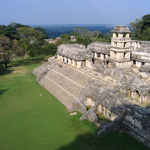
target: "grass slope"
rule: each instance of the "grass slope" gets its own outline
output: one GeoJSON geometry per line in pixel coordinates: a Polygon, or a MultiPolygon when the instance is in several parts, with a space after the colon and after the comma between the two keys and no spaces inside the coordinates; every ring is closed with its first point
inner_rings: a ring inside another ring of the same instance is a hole
{"type": "Polygon", "coordinates": [[[38,64],[30,64],[31,65],[27,65],[18,67],[12,67],[6,70],[6,69],[0,70],[1,74],[0,77],[0,150],[99,150],[134,150],[132,149],[141,150],[148,150],[148,148],[134,139],[126,133],[119,135],[118,131],[105,135],[101,137],[96,136],[98,129],[95,125],[87,120],[82,121],[78,120],[81,115],[80,113],[74,116],[70,116],[69,113],[63,105],[53,96],[42,87],[35,81],[35,76],[31,72],[38,64]],[[44,94],[44,96],[40,98],[39,94],[44,94]]]}

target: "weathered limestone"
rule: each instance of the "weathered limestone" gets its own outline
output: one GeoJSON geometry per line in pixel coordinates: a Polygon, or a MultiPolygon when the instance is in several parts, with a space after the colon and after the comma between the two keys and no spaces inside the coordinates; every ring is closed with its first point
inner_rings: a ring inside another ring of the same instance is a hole
{"type": "Polygon", "coordinates": [[[136,66],[140,68],[142,66],[142,62],[140,62],[136,61],[136,66]]]}
{"type": "Polygon", "coordinates": [[[110,55],[110,47],[111,47],[109,43],[101,42],[97,41],[95,42],[94,42],[88,45],[87,49],[92,52],[95,59],[99,59],[104,60],[104,59],[109,57],[110,55]]]}
{"type": "Polygon", "coordinates": [[[87,109],[84,104],[82,104],[80,100],[75,100],[71,107],[67,109],[69,110],[67,111],[76,111],[77,110],[83,114],[85,114],[87,111],[87,109]]]}
{"type": "Polygon", "coordinates": [[[134,105],[123,105],[125,106],[120,106],[112,108],[111,111],[112,111],[119,115],[120,117],[118,122],[117,123],[115,119],[111,124],[106,125],[103,129],[102,129],[97,133],[100,135],[116,130],[116,128],[114,126],[115,123],[117,127],[118,125],[118,129],[122,129],[124,130],[138,140],[150,147],[150,121],[148,121],[148,118],[150,118],[150,113],[147,109],[139,107],[140,106],[134,105]]]}
{"type": "Polygon", "coordinates": [[[116,67],[119,68],[130,68],[132,65],[132,61],[130,59],[130,42],[131,38],[130,40],[129,35],[130,32],[127,26],[115,26],[115,27],[112,32],[113,34],[113,36],[111,41],[110,58],[115,60],[116,67]],[[125,33],[125,38],[124,36],[125,33]],[[117,35],[118,33],[118,37],[117,35]]]}
{"type": "Polygon", "coordinates": [[[135,40],[131,40],[131,46],[134,48],[132,50],[134,51],[140,49],[141,52],[141,50],[146,48],[146,50],[149,46],[150,48],[150,41],[143,41],[135,40]]]}
{"type": "Polygon", "coordinates": [[[55,44],[55,40],[53,39],[44,39],[47,43],[51,43],[55,44]]]}
{"type": "Polygon", "coordinates": [[[67,59],[68,58],[64,57],[64,63],[67,63],[67,59]]]}
{"type": "Polygon", "coordinates": [[[72,41],[76,41],[76,37],[74,36],[70,36],[71,40],[72,41]]]}
{"type": "Polygon", "coordinates": [[[82,64],[82,61],[77,61],[77,68],[80,68],[82,64]]]}
{"type": "Polygon", "coordinates": [[[120,118],[116,118],[112,123],[104,122],[106,121],[101,121],[100,127],[100,131],[97,133],[99,136],[102,135],[115,131],[121,129],[122,125],[121,127],[122,121],[123,120],[120,116],[120,118]]]}
{"type": "Polygon", "coordinates": [[[72,60],[72,66],[76,66],[76,61],[74,60],[72,60]]]}
{"type": "MultiPolygon", "coordinates": [[[[92,52],[86,49],[85,50],[85,46],[81,44],[62,44],[64,45],[60,45],[58,48],[58,52],[57,55],[59,56],[58,59],[64,61],[66,63],[70,64],[75,67],[79,68],[83,65],[81,64],[88,59],[91,60],[92,58],[92,52]]],[[[89,62],[87,60],[87,66],[86,64],[84,65],[91,68],[91,66],[89,62]]]]}
{"type": "Polygon", "coordinates": [[[97,53],[96,54],[95,52],[94,57],[97,58],[97,53]]]}
{"type": "MultiPolygon", "coordinates": [[[[103,72],[103,74],[111,76],[117,80],[118,80],[117,86],[110,85],[99,80],[92,78],[86,80],[83,85],[80,82],[85,78],[85,74],[82,74],[83,77],[80,76],[81,72],[80,73],[74,70],[70,70],[70,67],[67,67],[67,65],[63,65],[61,69],[55,62],[54,67],[50,67],[51,70],[46,73],[41,79],[39,83],[52,93],[56,97],[67,107],[69,111],[73,111],[78,110],[83,114],[81,120],[85,119],[89,119],[90,121],[94,122],[98,120],[97,113],[101,113],[107,118],[113,121],[112,123],[108,124],[99,131],[97,134],[102,135],[118,129],[123,129],[137,139],[147,144],[147,142],[144,137],[149,136],[149,133],[144,130],[142,121],[137,118],[132,117],[136,115],[138,111],[134,111],[131,115],[128,110],[123,108],[125,107],[121,107],[121,109],[117,109],[121,106],[129,105],[131,106],[134,105],[124,99],[124,92],[133,99],[137,99],[141,102],[145,102],[149,101],[150,86],[148,86],[146,82],[136,78],[130,78],[126,78],[126,73],[125,71],[112,68],[111,69],[104,67],[100,68],[103,72]],[[86,106],[90,106],[91,108],[88,112],[86,106]],[[141,130],[141,134],[139,131],[136,135],[136,130],[141,130]],[[123,94],[118,90],[122,89],[123,94]],[[126,116],[121,115],[124,113],[126,116]],[[81,88],[82,85],[85,88],[81,88]],[[78,90],[80,87],[82,90],[78,90]],[[116,109],[111,109],[115,107],[116,109]],[[134,127],[134,130],[131,129],[134,127]]],[[[53,66],[53,61],[49,58],[49,66],[53,66]]],[[[144,113],[138,113],[143,118],[144,113]]],[[[63,60],[67,59],[65,56],[63,60]]],[[[76,62],[78,67],[78,60],[77,62],[76,62]]],[[[70,60],[68,59],[68,63],[70,60]]],[[[44,65],[43,68],[44,71],[44,65]]]]}
{"type": "Polygon", "coordinates": [[[88,68],[92,68],[92,65],[90,60],[86,60],[86,65],[88,68]]]}
{"type": "Polygon", "coordinates": [[[100,57],[103,61],[104,57],[104,54],[99,55],[102,57],[100,57]]]}
{"type": "Polygon", "coordinates": [[[36,68],[33,72],[37,77],[37,81],[56,97],[61,103],[67,107],[69,111],[80,111],[82,114],[81,120],[88,119],[96,124],[97,119],[100,112],[105,117],[114,122],[110,123],[102,122],[100,128],[98,135],[102,135],[119,129],[122,129],[138,140],[150,147],[150,109],[149,104],[146,108],[142,107],[150,103],[150,85],[149,79],[150,67],[150,47],[150,42],[145,42],[135,41],[135,44],[129,37],[130,30],[125,26],[116,26],[113,31],[113,35],[111,44],[99,42],[92,42],[86,49],[84,45],[78,44],[66,44],[58,46],[58,52],[57,56],[58,60],[49,58],[48,61],[41,66],[36,68]],[[131,69],[132,63],[135,64],[133,70],[131,69]],[[63,66],[59,67],[59,62],[63,66]],[[130,55],[132,52],[132,58],[130,55]],[[131,68],[127,70],[126,68],[131,68]]]}
{"type": "Polygon", "coordinates": [[[139,69],[140,75],[142,75],[142,77],[147,78],[149,78],[150,68],[150,64],[148,64],[141,66],[139,69]]]}
{"type": "Polygon", "coordinates": [[[68,60],[68,64],[70,64],[71,66],[72,62],[72,61],[69,57],[68,60]]]}
{"type": "Polygon", "coordinates": [[[91,121],[91,122],[95,122],[98,121],[98,117],[95,112],[91,109],[87,112],[88,113],[82,114],[84,115],[80,117],[80,120],[84,120],[87,119],[91,121]]]}
{"type": "Polygon", "coordinates": [[[108,58],[109,56],[110,55],[105,55],[105,58],[108,58]]]}
{"type": "MultiPolygon", "coordinates": [[[[132,58],[131,58],[135,63],[138,68],[142,67],[144,65],[150,65],[150,52],[149,54],[150,50],[150,47],[146,48],[148,47],[144,48],[146,47],[142,47],[142,48],[136,50],[138,51],[133,51],[132,54],[132,58]]],[[[144,73],[142,72],[144,71],[140,71],[140,73],[143,77],[147,78],[148,76],[148,72],[144,73]]]]}
{"type": "Polygon", "coordinates": [[[62,37],[58,37],[55,39],[55,43],[57,43],[61,38],[62,37]]]}

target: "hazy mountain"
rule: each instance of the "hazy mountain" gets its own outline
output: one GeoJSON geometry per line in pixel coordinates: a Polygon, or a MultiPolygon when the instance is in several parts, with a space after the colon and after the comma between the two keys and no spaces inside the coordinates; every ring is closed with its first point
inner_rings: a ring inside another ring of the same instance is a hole
{"type": "Polygon", "coordinates": [[[58,25],[32,25],[32,27],[37,27],[39,26],[43,28],[47,31],[48,35],[49,38],[54,37],[55,37],[55,38],[60,36],[62,34],[69,34],[75,29],[73,28],[79,27],[83,27],[88,29],[92,31],[97,30],[98,30],[103,34],[111,31],[114,27],[114,25],[112,24],[72,24],[74,25],[70,24],[60,24],[58,25]]]}

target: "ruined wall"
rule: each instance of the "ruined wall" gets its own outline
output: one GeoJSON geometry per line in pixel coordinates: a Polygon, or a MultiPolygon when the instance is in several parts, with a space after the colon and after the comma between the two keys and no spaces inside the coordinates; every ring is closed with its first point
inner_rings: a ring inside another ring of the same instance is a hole
{"type": "Polygon", "coordinates": [[[131,40],[131,44],[130,42],[131,46],[131,50],[135,51],[136,50],[140,49],[141,48],[142,49],[146,47],[150,47],[150,41],[143,41],[135,40],[131,40]]]}

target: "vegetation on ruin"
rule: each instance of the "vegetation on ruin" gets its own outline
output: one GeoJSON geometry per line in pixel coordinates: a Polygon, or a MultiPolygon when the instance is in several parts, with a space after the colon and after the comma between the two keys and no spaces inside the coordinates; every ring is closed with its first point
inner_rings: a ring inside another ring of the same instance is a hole
{"type": "Polygon", "coordinates": [[[141,150],[148,150],[148,148],[134,139],[126,133],[120,133],[118,131],[99,137],[96,134],[99,129],[96,125],[92,123],[87,120],[81,121],[79,119],[81,115],[78,111],[76,115],[72,116],[68,115],[70,114],[62,104],[53,96],[36,82],[35,79],[36,78],[32,73],[33,69],[40,65],[43,61],[39,56],[36,60],[36,57],[30,57],[26,59],[22,58],[15,60],[8,61],[8,68],[4,68],[4,62],[0,61],[0,128],[0,149],[5,150],[21,150],[37,149],[44,150],[42,149],[59,150],[87,150],[91,149],[96,150],[100,149],[105,150],[111,149],[112,150],[134,150],[132,149],[141,150]],[[44,94],[44,96],[40,97],[39,94],[44,94]]]}

